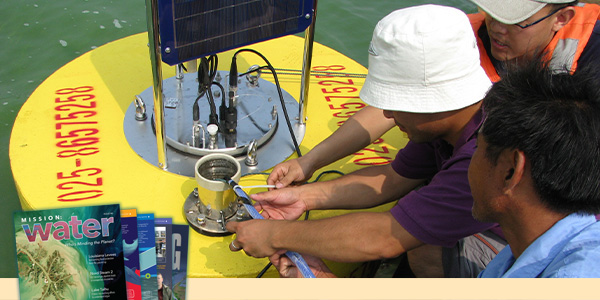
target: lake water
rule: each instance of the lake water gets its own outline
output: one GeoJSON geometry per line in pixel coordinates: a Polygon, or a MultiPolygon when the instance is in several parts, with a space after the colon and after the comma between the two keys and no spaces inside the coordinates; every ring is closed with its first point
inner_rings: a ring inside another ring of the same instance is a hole
{"type": "MultiPolygon", "coordinates": [[[[60,67],[84,53],[111,41],[147,30],[145,0],[121,0],[117,1],[97,0],[62,0],[58,1],[38,0],[1,0],[0,5],[0,184],[1,197],[0,228],[4,228],[4,233],[0,237],[1,247],[0,252],[3,262],[0,266],[0,278],[17,277],[15,255],[12,213],[20,207],[10,168],[8,153],[8,146],[13,123],[21,106],[38,85],[60,67]]],[[[378,20],[394,10],[405,7],[429,3],[439,4],[457,7],[468,13],[476,12],[476,7],[467,0],[425,1],[376,0],[372,1],[360,0],[320,0],[318,9],[315,40],[344,54],[365,66],[367,65],[367,51],[373,29],[378,20]]]]}

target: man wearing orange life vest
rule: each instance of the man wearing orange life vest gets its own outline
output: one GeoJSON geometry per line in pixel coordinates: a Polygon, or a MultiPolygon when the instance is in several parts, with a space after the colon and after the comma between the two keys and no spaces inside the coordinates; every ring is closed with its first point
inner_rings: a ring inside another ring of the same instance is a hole
{"type": "Polygon", "coordinates": [[[568,67],[572,72],[576,70],[578,65],[586,65],[600,57],[600,6],[593,4],[577,4],[578,1],[552,0],[470,0],[479,7],[480,13],[468,15],[477,37],[481,63],[489,78],[494,82],[499,80],[505,69],[506,64],[511,62],[528,61],[532,58],[543,53],[551,62],[550,66],[556,68],[568,67]]]}

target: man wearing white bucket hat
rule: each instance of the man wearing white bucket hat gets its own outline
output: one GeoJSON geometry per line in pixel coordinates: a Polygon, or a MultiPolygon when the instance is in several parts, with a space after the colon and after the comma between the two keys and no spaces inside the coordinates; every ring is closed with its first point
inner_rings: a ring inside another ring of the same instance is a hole
{"type": "Polygon", "coordinates": [[[468,165],[475,148],[475,134],[482,120],[481,101],[492,84],[479,64],[479,56],[475,38],[466,15],[458,9],[434,5],[425,5],[398,10],[383,18],[376,26],[369,50],[369,72],[360,95],[365,102],[384,111],[387,118],[393,119],[399,128],[407,133],[411,141],[400,151],[392,164],[366,168],[334,180],[275,190],[252,196],[267,218],[282,218],[296,220],[305,210],[366,208],[400,199],[389,212],[359,212],[326,219],[305,221],[261,220],[227,223],[227,229],[237,233],[234,251],[245,250],[246,254],[257,257],[272,256],[275,260],[284,249],[338,261],[353,262],[395,257],[410,250],[429,248],[429,257],[437,268],[431,272],[424,270],[422,274],[434,276],[452,275],[459,276],[476,276],[495,255],[489,248],[501,248],[505,245],[497,224],[477,222],[471,215],[472,199],[467,178],[468,165]],[[465,253],[481,246],[470,248],[465,244],[453,254],[463,258],[446,261],[442,272],[442,247],[455,247],[462,238],[486,231],[478,237],[490,246],[477,253],[465,253]]]}
{"type": "MultiPolygon", "coordinates": [[[[567,67],[574,71],[579,66],[583,66],[600,59],[600,6],[593,4],[581,4],[577,5],[577,1],[566,0],[470,0],[481,8],[482,12],[468,15],[477,38],[481,64],[489,78],[494,82],[498,81],[505,68],[505,63],[513,61],[526,61],[537,54],[544,53],[550,58],[554,67],[559,68],[567,67]]],[[[302,157],[284,162],[276,166],[268,179],[268,183],[283,187],[293,183],[302,183],[311,177],[314,171],[365,147],[394,126],[393,120],[384,120],[381,110],[368,106],[355,114],[328,138],[302,157]]]]}

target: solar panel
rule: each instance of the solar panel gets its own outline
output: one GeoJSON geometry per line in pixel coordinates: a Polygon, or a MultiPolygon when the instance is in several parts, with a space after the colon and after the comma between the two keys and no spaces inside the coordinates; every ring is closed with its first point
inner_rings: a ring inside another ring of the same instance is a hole
{"type": "Polygon", "coordinates": [[[171,65],[202,57],[254,43],[304,31],[310,25],[312,18],[313,0],[164,0],[159,0],[159,22],[162,60],[171,65]]]}

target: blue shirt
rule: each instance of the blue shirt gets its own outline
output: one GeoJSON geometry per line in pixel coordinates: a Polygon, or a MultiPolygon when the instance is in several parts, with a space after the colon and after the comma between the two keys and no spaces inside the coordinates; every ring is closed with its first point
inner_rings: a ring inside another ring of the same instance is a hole
{"type": "Polygon", "coordinates": [[[587,278],[600,278],[600,224],[593,215],[585,215],[571,214],[558,222],[542,235],[535,240],[516,261],[509,246],[505,247],[488,265],[486,269],[480,273],[479,277],[495,278],[504,277],[529,278],[541,277],[574,278],[578,277],[587,278]]]}

